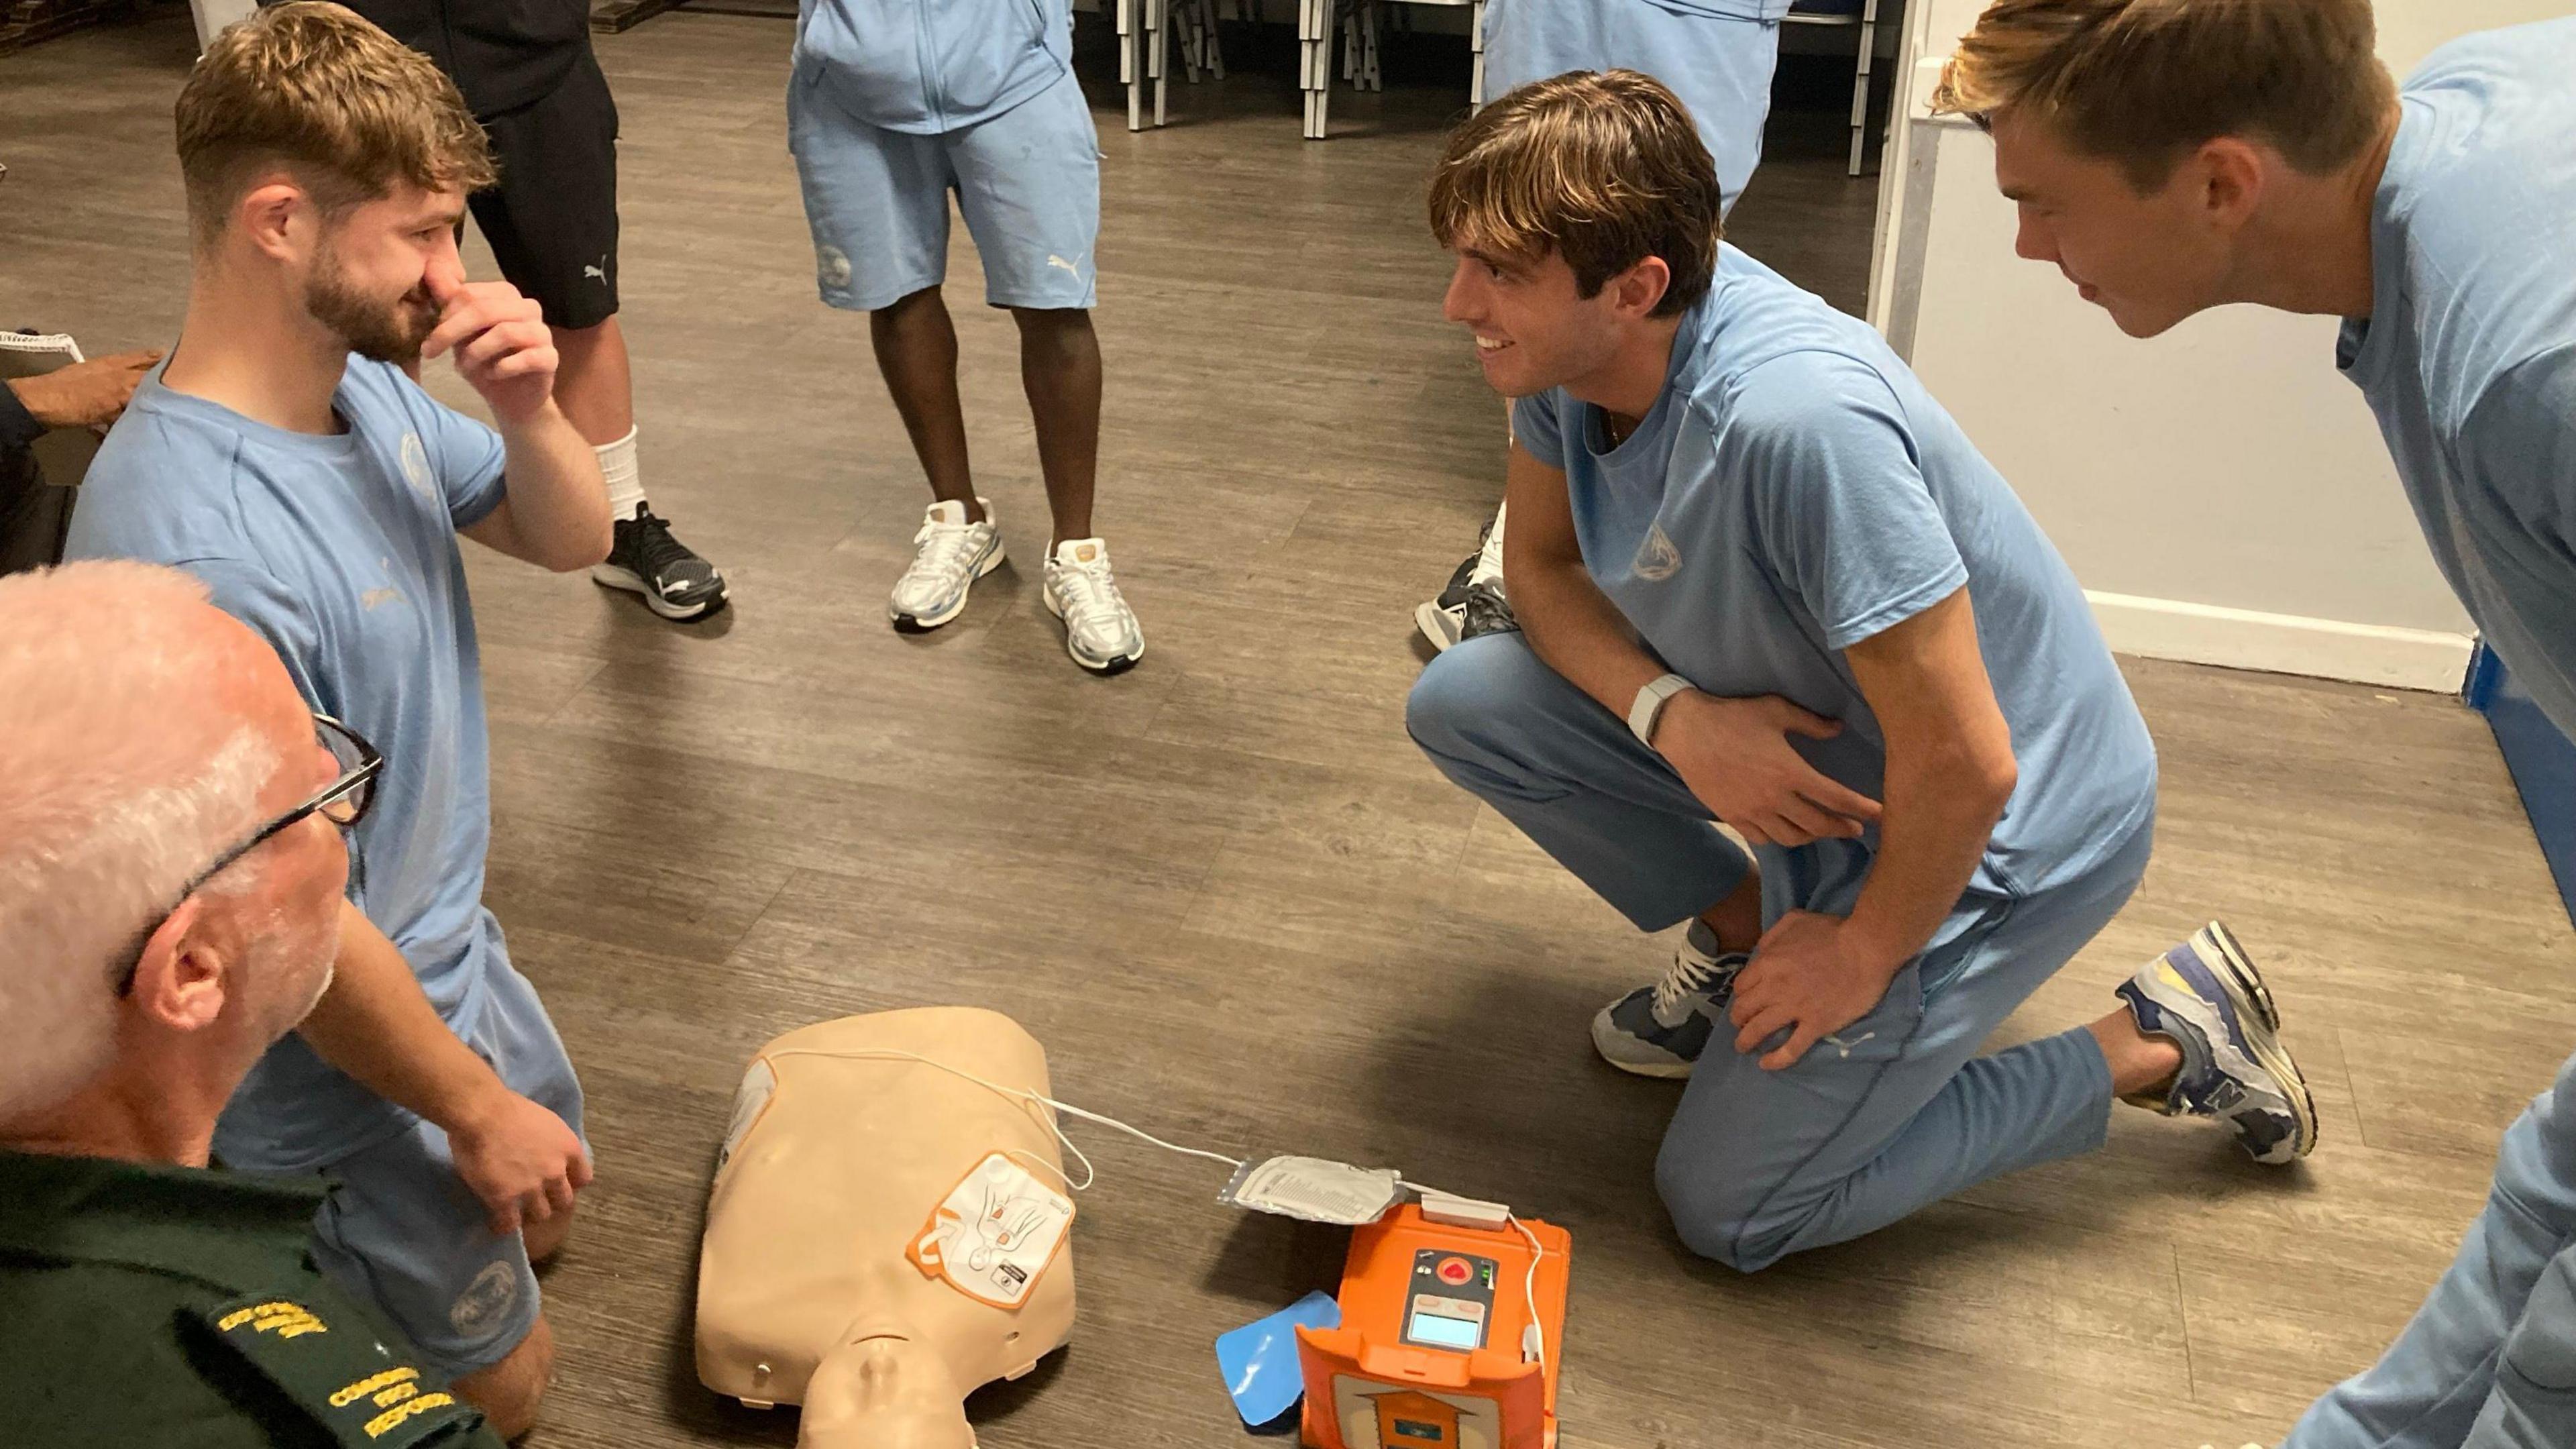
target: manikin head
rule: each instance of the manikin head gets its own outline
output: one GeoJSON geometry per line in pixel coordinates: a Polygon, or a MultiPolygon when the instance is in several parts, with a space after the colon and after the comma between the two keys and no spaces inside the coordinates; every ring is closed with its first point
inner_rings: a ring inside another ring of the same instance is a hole
{"type": "Polygon", "coordinates": [[[940,1352],[917,1329],[891,1318],[876,1314],[853,1323],[836,1349],[822,1358],[806,1390],[799,1439],[800,1449],[975,1449],[977,1439],[963,1411],[964,1389],[956,1383],[940,1352]]]}
{"type": "Polygon", "coordinates": [[[1968,115],[1993,134],[1999,187],[2019,208],[2018,254],[2054,264],[2131,337],[2155,336],[2203,309],[2260,295],[2252,281],[2296,259],[2266,254],[2266,216],[2314,204],[2316,185],[2370,164],[2382,153],[2398,112],[2394,84],[2374,52],[2375,24],[2368,0],[1996,0],[1963,39],[1933,99],[1935,110],[1968,115]]]}
{"type": "Polygon", "coordinates": [[[1713,162],[1684,105],[1661,83],[1636,71],[1576,72],[1523,86],[1480,111],[1452,135],[1430,185],[1432,232],[1458,258],[1443,313],[1473,330],[1486,379],[1508,398],[1564,387],[1583,397],[1586,381],[1602,375],[1643,333],[1668,333],[1675,319],[1709,292],[1717,257],[1723,196],[1713,162]]]}
{"type": "Polygon", "coordinates": [[[264,300],[278,317],[316,342],[384,361],[411,365],[463,275],[454,238],[466,195],[495,179],[488,144],[453,83],[430,61],[341,5],[297,0],[258,12],[220,33],[196,64],[176,104],[178,144],[200,284],[264,300]]]}
{"type": "Polygon", "coordinates": [[[284,828],[189,891],[188,884],[267,825],[329,787],[343,771],[276,656],[254,633],[207,603],[203,587],[179,572],[136,563],[83,563],[0,579],[0,606],[17,624],[0,635],[0,736],[10,743],[0,778],[0,1004],[0,1144],[53,1150],[154,1141],[202,1165],[203,1142],[228,1094],[267,1048],[302,1019],[330,980],[348,857],[338,829],[319,812],[284,828]],[[154,1120],[137,1134],[104,1119],[134,1105],[154,1120]]]}

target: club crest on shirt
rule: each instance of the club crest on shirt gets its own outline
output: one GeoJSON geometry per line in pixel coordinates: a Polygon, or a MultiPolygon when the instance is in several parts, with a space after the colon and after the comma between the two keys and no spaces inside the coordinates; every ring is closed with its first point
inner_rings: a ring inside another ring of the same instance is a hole
{"type": "Polygon", "coordinates": [[[506,1260],[495,1260],[485,1266],[454,1301],[449,1312],[451,1324],[459,1333],[470,1335],[480,1332],[498,1320],[512,1308],[518,1296],[518,1284],[511,1264],[506,1260]]]}
{"type": "Polygon", "coordinates": [[[1637,577],[1649,581],[1658,582],[1671,578],[1680,568],[1683,561],[1678,549],[1661,527],[1659,520],[1651,524],[1632,563],[1632,571],[1637,577]]]}
{"type": "Polygon", "coordinates": [[[852,265],[847,255],[837,247],[821,246],[818,250],[818,273],[823,286],[836,289],[849,287],[852,277],[852,265]]]}
{"type": "Polygon", "coordinates": [[[407,482],[425,497],[436,498],[434,484],[423,440],[416,432],[405,432],[400,449],[402,471],[407,482]]]}

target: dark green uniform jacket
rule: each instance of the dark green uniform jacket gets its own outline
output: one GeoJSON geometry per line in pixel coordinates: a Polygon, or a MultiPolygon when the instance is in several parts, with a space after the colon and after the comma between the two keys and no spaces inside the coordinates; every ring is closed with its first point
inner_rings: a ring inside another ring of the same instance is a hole
{"type": "Polygon", "coordinates": [[[479,1415],[418,1364],[399,1336],[328,1283],[308,1257],[307,1235],[324,1191],[321,1181],[0,1151],[0,1441],[16,1448],[170,1449],[332,1449],[502,1449],[479,1415]]]}

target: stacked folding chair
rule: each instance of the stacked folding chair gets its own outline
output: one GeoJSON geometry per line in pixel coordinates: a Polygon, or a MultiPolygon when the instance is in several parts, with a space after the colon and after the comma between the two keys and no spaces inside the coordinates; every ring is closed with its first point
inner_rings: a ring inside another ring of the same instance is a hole
{"type": "MultiPolygon", "coordinates": [[[[1169,44],[1177,33],[1187,80],[1196,84],[1203,71],[1220,80],[1225,74],[1219,34],[1220,0],[1116,0],[1116,18],[1120,47],[1121,80],[1128,92],[1128,127],[1132,131],[1146,128],[1146,89],[1151,86],[1151,124],[1158,127],[1167,123],[1169,44]]],[[[1246,19],[1258,19],[1258,0],[1236,0],[1246,19]]]]}
{"type": "Polygon", "coordinates": [[[1304,95],[1304,138],[1318,141],[1328,136],[1330,92],[1334,78],[1334,43],[1340,40],[1340,77],[1359,89],[1382,91],[1380,64],[1381,17],[1387,3],[1402,3],[1469,7],[1473,69],[1470,92],[1471,108],[1483,104],[1485,0],[1299,0],[1300,85],[1304,95]]]}

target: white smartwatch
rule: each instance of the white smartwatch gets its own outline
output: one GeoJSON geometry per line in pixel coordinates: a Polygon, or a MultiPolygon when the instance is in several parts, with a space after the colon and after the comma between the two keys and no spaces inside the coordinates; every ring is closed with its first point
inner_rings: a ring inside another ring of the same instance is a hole
{"type": "Polygon", "coordinates": [[[1690,681],[1679,674],[1668,673],[1640,687],[1628,714],[1628,726],[1639,741],[1651,747],[1652,736],[1660,715],[1670,698],[1694,687],[1690,681]]]}

